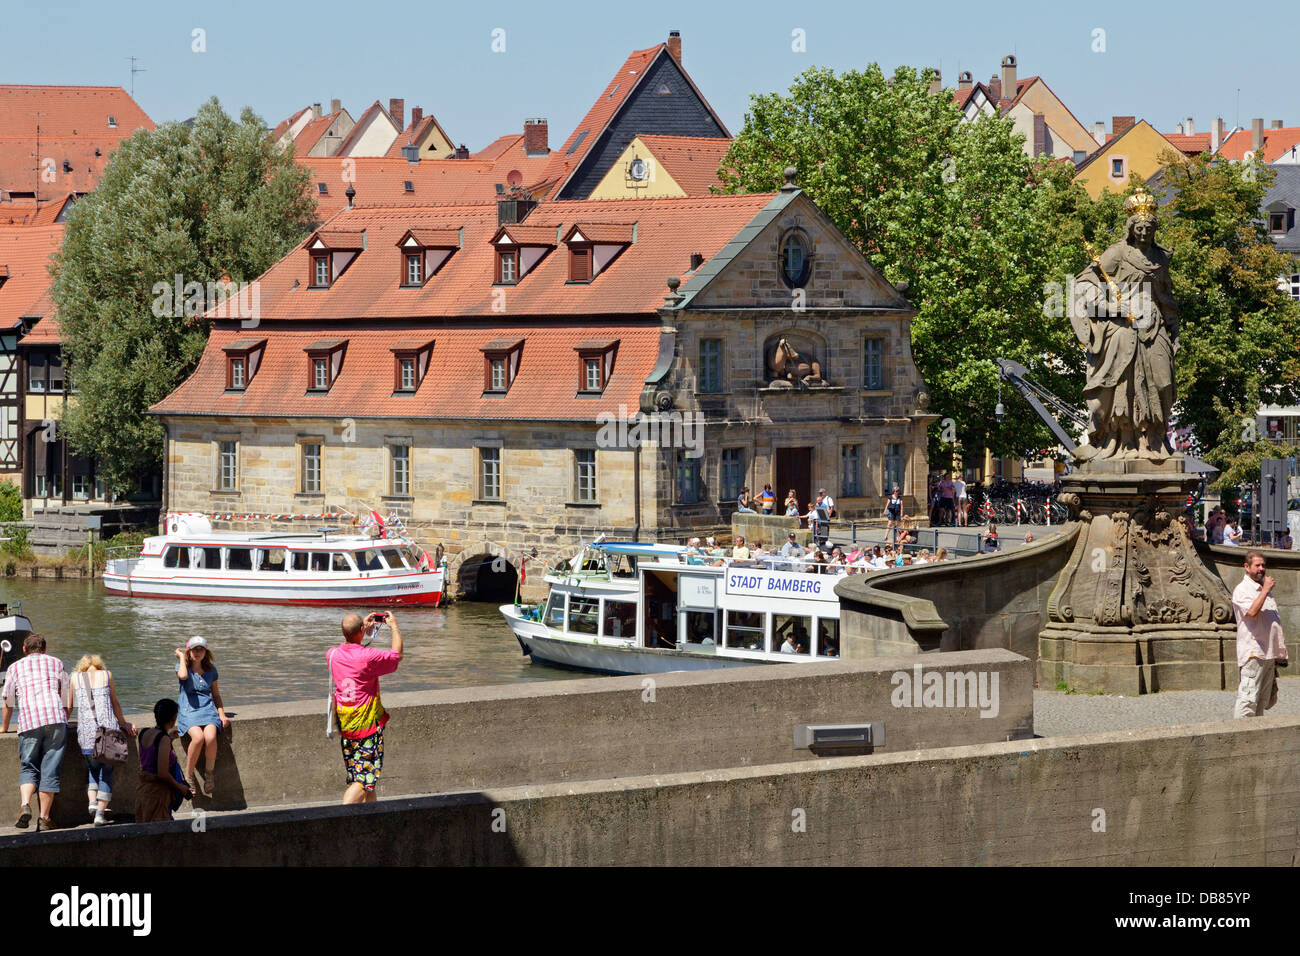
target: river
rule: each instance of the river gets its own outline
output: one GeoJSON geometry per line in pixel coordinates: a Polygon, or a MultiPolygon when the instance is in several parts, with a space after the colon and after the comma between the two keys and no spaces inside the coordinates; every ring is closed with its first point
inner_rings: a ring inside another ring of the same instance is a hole
{"type": "MultiPolygon", "coordinates": [[[[7,578],[0,585],[0,601],[20,602],[34,629],[46,638],[49,651],[71,669],[83,653],[99,653],[113,674],[118,696],[125,713],[149,713],[158,698],[176,696],[174,649],[196,634],[207,638],[219,672],[220,689],[228,710],[236,714],[241,705],[319,699],[323,715],[326,690],[325,651],[341,640],[340,609],[134,598],[106,595],[101,582],[7,578]]],[[[399,609],[395,612],[404,640],[404,658],[397,673],[382,678],[385,691],[404,691],[588,677],[593,675],[533,664],[521,654],[520,647],[494,605],[462,602],[440,609],[399,609]]],[[[388,647],[389,632],[380,630],[373,646],[388,647]]]]}

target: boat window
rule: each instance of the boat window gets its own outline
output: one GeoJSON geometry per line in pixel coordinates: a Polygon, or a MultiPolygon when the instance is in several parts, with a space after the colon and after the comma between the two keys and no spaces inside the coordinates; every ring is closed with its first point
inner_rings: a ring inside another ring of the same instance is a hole
{"type": "Polygon", "coordinates": [[[349,572],[353,570],[348,561],[347,554],[340,552],[336,552],[332,554],[332,571],[349,572]]]}
{"type": "Polygon", "coordinates": [[[773,632],[773,650],[788,654],[797,654],[806,655],[811,653],[811,618],[804,616],[782,615],[774,615],[773,632]]]}
{"type": "Polygon", "coordinates": [[[208,569],[221,569],[221,548],[217,547],[207,547],[209,548],[191,549],[191,558],[195,550],[201,553],[200,563],[196,566],[208,569]]]}
{"type": "Polygon", "coordinates": [[[280,572],[285,571],[285,562],[286,552],[280,548],[268,549],[265,551],[261,566],[261,570],[265,571],[280,572]]]}
{"type": "Polygon", "coordinates": [[[311,570],[322,572],[329,570],[330,563],[329,554],[325,552],[313,552],[311,556],[311,570]]]}
{"type": "Polygon", "coordinates": [[[819,655],[833,657],[839,657],[839,635],[838,620],[832,619],[818,618],[818,637],[817,648],[819,655]]]}
{"type": "Polygon", "coordinates": [[[551,592],[543,621],[548,625],[557,628],[563,627],[565,609],[564,604],[564,592],[551,592]]]}
{"type": "Polygon", "coordinates": [[[764,650],[765,630],[765,615],[759,612],[737,611],[727,611],[726,646],[730,648],[741,648],[755,650],[764,650]]]}
{"type": "Polygon", "coordinates": [[[163,562],[163,566],[167,568],[189,568],[189,549],[184,547],[171,546],[164,552],[163,562]]]}
{"type": "Polygon", "coordinates": [[[685,639],[688,643],[697,644],[712,645],[716,644],[715,629],[715,618],[716,612],[709,612],[685,611],[686,623],[685,639]]]}
{"type": "Polygon", "coordinates": [[[296,551],[292,553],[292,569],[296,571],[307,572],[310,568],[310,554],[307,552],[296,551]]]}
{"type": "Polygon", "coordinates": [[[250,549],[246,548],[228,548],[227,551],[227,558],[225,566],[227,570],[231,570],[252,571],[252,566],[250,549]]]}
{"type": "Polygon", "coordinates": [[[604,637],[634,638],[636,633],[637,607],[635,602],[628,601],[606,600],[604,612],[604,637]]]}
{"type": "Polygon", "coordinates": [[[380,553],[390,569],[401,569],[405,568],[401,553],[395,548],[380,549],[380,553]]]}
{"type": "Polygon", "coordinates": [[[383,566],[379,559],[378,552],[374,550],[369,549],[355,553],[358,569],[362,571],[383,570],[383,566]]]}
{"type": "Polygon", "coordinates": [[[597,631],[598,611],[598,600],[573,597],[569,606],[568,631],[595,635],[597,631]]]}

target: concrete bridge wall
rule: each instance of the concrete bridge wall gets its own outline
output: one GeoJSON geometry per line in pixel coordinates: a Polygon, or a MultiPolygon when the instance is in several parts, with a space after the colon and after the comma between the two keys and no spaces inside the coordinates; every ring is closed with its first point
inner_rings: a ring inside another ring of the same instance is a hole
{"type": "Polygon", "coordinates": [[[329,865],[800,865],[1295,865],[1300,838],[1300,718],[1290,716],[1183,727],[716,770],[501,789],[401,800],[350,808],[336,807],[208,817],[203,833],[190,821],[0,838],[0,865],[329,865]]]}
{"type": "MultiPolygon", "coordinates": [[[[911,674],[915,659],[773,665],[640,677],[617,677],[384,695],[392,719],[385,735],[385,762],[379,794],[437,793],[548,782],[575,781],[816,759],[809,752],[792,750],[795,724],[884,721],[887,752],[1032,737],[1033,662],[1000,649],[924,660],[925,672],[986,672],[997,675],[997,716],[983,717],[975,707],[894,707],[895,673],[911,674]]],[[[194,806],[233,810],[339,799],[345,786],[339,741],[324,738],[324,699],[317,702],[241,707],[219,739],[215,802],[200,796],[194,806]]],[[[64,761],[55,822],[85,823],[85,768],[81,753],[72,745],[64,761]]],[[[134,806],[139,761],[133,743],[129,761],[115,772],[113,810],[128,815],[134,806]]],[[[15,800],[18,775],[17,736],[0,736],[0,781],[15,800]]],[[[130,718],[143,727],[153,722],[144,716],[130,718]]]]}

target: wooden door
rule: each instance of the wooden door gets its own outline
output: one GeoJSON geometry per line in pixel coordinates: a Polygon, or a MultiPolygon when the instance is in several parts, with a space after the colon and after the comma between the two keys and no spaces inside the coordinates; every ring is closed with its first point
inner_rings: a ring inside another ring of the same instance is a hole
{"type": "Polygon", "coordinates": [[[778,506],[776,514],[784,514],[784,501],[789,489],[795,489],[801,513],[806,513],[806,506],[814,497],[811,487],[812,461],[813,448],[776,448],[776,483],[774,489],[778,506]]]}

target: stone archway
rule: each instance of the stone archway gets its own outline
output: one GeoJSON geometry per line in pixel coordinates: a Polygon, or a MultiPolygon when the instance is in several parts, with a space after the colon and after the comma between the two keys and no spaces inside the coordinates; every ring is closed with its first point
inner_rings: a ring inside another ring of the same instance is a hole
{"type": "Polygon", "coordinates": [[[518,583],[518,570],[501,546],[487,542],[476,542],[465,548],[461,553],[455,574],[459,595],[462,600],[496,603],[507,603],[515,600],[518,583]]]}

